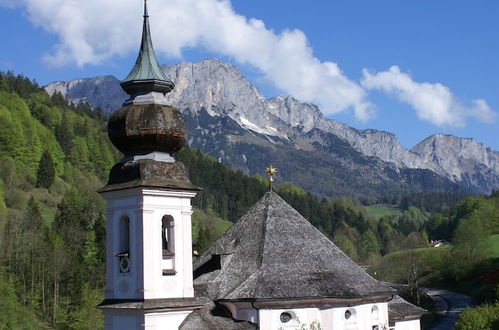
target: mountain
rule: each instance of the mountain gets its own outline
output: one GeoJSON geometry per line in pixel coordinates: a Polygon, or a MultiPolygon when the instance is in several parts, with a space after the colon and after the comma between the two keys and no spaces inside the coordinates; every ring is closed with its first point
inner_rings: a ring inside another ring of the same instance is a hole
{"type": "MultiPolygon", "coordinates": [[[[473,140],[438,134],[426,139],[410,150],[404,148],[392,133],[374,130],[358,130],[337,121],[325,118],[317,106],[300,102],[291,96],[277,97],[266,99],[233,65],[214,59],[193,63],[185,63],[163,67],[164,72],[176,84],[176,88],[168,95],[170,102],[182,111],[190,128],[190,144],[199,148],[226,164],[247,173],[262,173],[266,165],[271,163],[279,168],[281,179],[291,181],[312,192],[327,196],[341,194],[367,196],[377,196],[405,192],[442,190],[487,193],[499,188],[499,153],[473,140]]],[[[126,96],[119,86],[119,81],[111,76],[52,83],[44,87],[49,94],[58,92],[75,103],[87,102],[91,105],[112,112],[120,107],[126,96]]]]}

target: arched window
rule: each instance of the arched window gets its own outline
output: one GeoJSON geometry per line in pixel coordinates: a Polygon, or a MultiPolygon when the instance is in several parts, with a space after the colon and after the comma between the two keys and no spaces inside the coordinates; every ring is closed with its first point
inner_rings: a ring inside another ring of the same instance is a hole
{"type": "Polygon", "coordinates": [[[292,311],[285,311],[279,314],[279,320],[282,325],[281,329],[285,328],[288,329],[297,329],[300,323],[296,314],[292,311]]]}
{"type": "Polygon", "coordinates": [[[128,217],[127,216],[123,216],[120,220],[120,227],[119,225],[120,230],[119,253],[129,253],[130,247],[130,222],[128,217]]]}
{"type": "Polygon", "coordinates": [[[371,315],[373,322],[378,322],[379,320],[379,309],[376,305],[372,307],[371,311],[371,315]]]}
{"type": "Polygon", "coordinates": [[[128,216],[124,216],[120,218],[119,225],[119,250],[117,256],[119,259],[119,267],[120,273],[130,273],[130,266],[129,262],[130,256],[130,222],[128,216]]]}
{"type": "Polygon", "coordinates": [[[357,323],[357,314],[355,309],[354,308],[350,308],[346,310],[344,314],[345,324],[345,329],[350,330],[358,330],[357,323]]]}
{"type": "Polygon", "coordinates": [[[372,326],[372,330],[379,330],[379,309],[376,305],[372,307],[371,312],[372,326]]]}
{"type": "Polygon", "coordinates": [[[162,247],[163,253],[163,258],[170,257],[174,255],[174,221],[173,217],[169,215],[165,215],[162,219],[161,230],[162,247]]]}

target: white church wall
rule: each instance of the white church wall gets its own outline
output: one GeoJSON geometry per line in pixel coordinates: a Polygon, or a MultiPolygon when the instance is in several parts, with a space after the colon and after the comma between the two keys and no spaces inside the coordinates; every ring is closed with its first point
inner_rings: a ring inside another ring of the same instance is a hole
{"type": "MultiPolygon", "coordinates": [[[[372,330],[373,326],[377,326],[381,329],[388,329],[388,303],[373,303],[347,307],[325,308],[305,308],[283,309],[259,309],[258,322],[261,330],[285,330],[289,329],[332,330],[372,330]]],[[[413,324],[404,324],[402,328],[394,328],[397,330],[412,330],[419,329],[419,321],[413,324]]],[[[241,320],[253,321],[241,314],[242,310],[231,310],[234,316],[241,320]]]]}
{"type": "Polygon", "coordinates": [[[317,308],[296,308],[294,309],[259,309],[259,325],[261,330],[279,330],[312,329],[316,330],[325,328],[318,327],[322,324],[322,318],[320,310],[317,308]]]}
{"type": "Polygon", "coordinates": [[[401,321],[395,323],[395,327],[394,330],[420,330],[420,320],[418,319],[415,320],[401,321]]]}
{"type": "Polygon", "coordinates": [[[176,311],[178,312],[156,313],[149,313],[145,314],[145,320],[143,328],[149,330],[177,330],[181,324],[185,319],[192,311],[176,311]]]}
{"type": "Polygon", "coordinates": [[[373,326],[378,326],[382,330],[384,325],[388,330],[388,307],[387,303],[374,303],[372,304],[366,304],[348,307],[343,307],[331,308],[322,310],[322,318],[323,320],[322,329],[327,330],[350,330],[365,329],[371,330],[373,326]]]}
{"type": "Polygon", "coordinates": [[[127,298],[140,298],[139,285],[139,274],[135,268],[141,261],[138,246],[140,243],[140,236],[131,233],[137,233],[140,229],[137,211],[140,200],[137,196],[122,196],[122,198],[108,200],[107,217],[107,256],[106,269],[107,273],[106,294],[106,299],[127,298]],[[120,220],[125,217],[128,218],[129,224],[129,255],[130,253],[129,263],[130,271],[127,273],[120,272],[120,259],[116,255],[121,252],[120,247],[121,234],[120,231],[120,220]]]}
{"type": "Polygon", "coordinates": [[[149,262],[148,267],[144,267],[144,298],[149,299],[171,297],[193,297],[194,293],[192,285],[192,254],[191,221],[192,209],[190,201],[195,195],[194,193],[163,191],[159,190],[144,190],[143,208],[144,212],[144,238],[147,249],[144,249],[144,259],[149,262]],[[163,260],[163,254],[161,232],[161,222],[165,215],[171,216],[173,220],[174,246],[174,256],[168,261],[163,260]],[[164,271],[173,273],[164,276],[164,271]]]}
{"type": "Polygon", "coordinates": [[[156,330],[178,330],[180,325],[191,312],[192,311],[173,311],[161,313],[162,312],[152,313],[145,313],[142,311],[137,311],[129,310],[117,311],[111,310],[113,311],[106,311],[105,326],[105,330],[135,330],[139,329],[156,330]]]}
{"type": "Polygon", "coordinates": [[[109,192],[103,194],[108,203],[107,225],[108,235],[107,255],[109,261],[107,265],[107,282],[106,299],[122,299],[129,298],[150,299],[176,297],[193,297],[192,276],[191,199],[195,196],[195,192],[175,191],[169,191],[154,189],[137,188],[124,191],[109,192]],[[120,252],[120,218],[128,216],[130,226],[129,253],[130,272],[120,272],[119,257],[115,256],[120,252]],[[173,220],[173,228],[174,254],[163,260],[162,231],[162,220],[165,215],[171,216],[173,220]]]}
{"type": "Polygon", "coordinates": [[[105,330],[134,330],[142,328],[144,323],[144,317],[143,313],[136,311],[125,310],[123,311],[105,311],[105,330]]]}

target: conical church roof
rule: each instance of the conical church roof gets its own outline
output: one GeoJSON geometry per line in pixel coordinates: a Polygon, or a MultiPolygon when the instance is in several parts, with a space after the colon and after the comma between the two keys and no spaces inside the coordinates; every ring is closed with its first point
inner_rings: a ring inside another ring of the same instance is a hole
{"type": "Polygon", "coordinates": [[[155,91],[164,93],[168,93],[174,88],[174,84],[166,78],[157,61],[153,46],[149,24],[149,17],[147,7],[147,1],[145,0],[144,3],[144,17],[142,39],[140,51],[135,64],[128,76],[120,84],[129,95],[140,91],[144,92],[155,91]]]}
{"type": "Polygon", "coordinates": [[[197,292],[214,300],[281,299],[322,298],[339,298],[348,299],[392,295],[395,291],[370,276],[346,255],[326,237],[274,192],[269,192],[256,204],[199,258],[194,265],[195,285],[197,292]]]}

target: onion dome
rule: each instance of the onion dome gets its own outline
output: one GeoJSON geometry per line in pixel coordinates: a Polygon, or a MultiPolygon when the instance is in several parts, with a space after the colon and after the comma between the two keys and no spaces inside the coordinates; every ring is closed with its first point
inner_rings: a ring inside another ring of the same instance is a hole
{"type": "Polygon", "coordinates": [[[179,110],[169,104],[166,94],[174,88],[174,84],[166,78],[159,66],[153,48],[149,26],[149,16],[147,10],[147,0],[144,0],[144,21],[141,48],[135,64],[129,75],[122,81],[121,86],[131,97],[110,118],[108,124],[108,134],[111,142],[126,156],[111,168],[107,185],[98,191],[102,192],[125,189],[142,186],[195,191],[200,189],[189,181],[187,168],[180,162],[176,160],[170,155],[180,150],[185,144],[187,139],[187,128],[184,120],[179,110]]]}
{"type": "MultiPolygon", "coordinates": [[[[123,107],[116,111],[110,118],[108,124],[108,134],[112,143],[129,159],[136,160],[138,155],[143,158],[156,159],[151,153],[158,152],[171,154],[183,148],[187,138],[187,130],[185,122],[178,109],[168,104],[165,94],[169,92],[174,88],[174,84],[166,78],[159,66],[153,48],[149,26],[149,17],[147,9],[147,1],[144,0],[144,22],[141,48],[134,67],[130,73],[120,85],[131,97],[125,102],[123,107]]],[[[174,161],[168,154],[165,161],[174,161]]]]}
{"type": "Polygon", "coordinates": [[[116,147],[127,156],[139,154],[146,154],[153,151],[166,152],[170,154],[177,152],[184,146],[187,136],[186,124],[177,108],[172,106],[157,104],[131,104],[121,108],[114,113],[109,120],[108,127],[108,134],[111,141],[116,147]]]}

